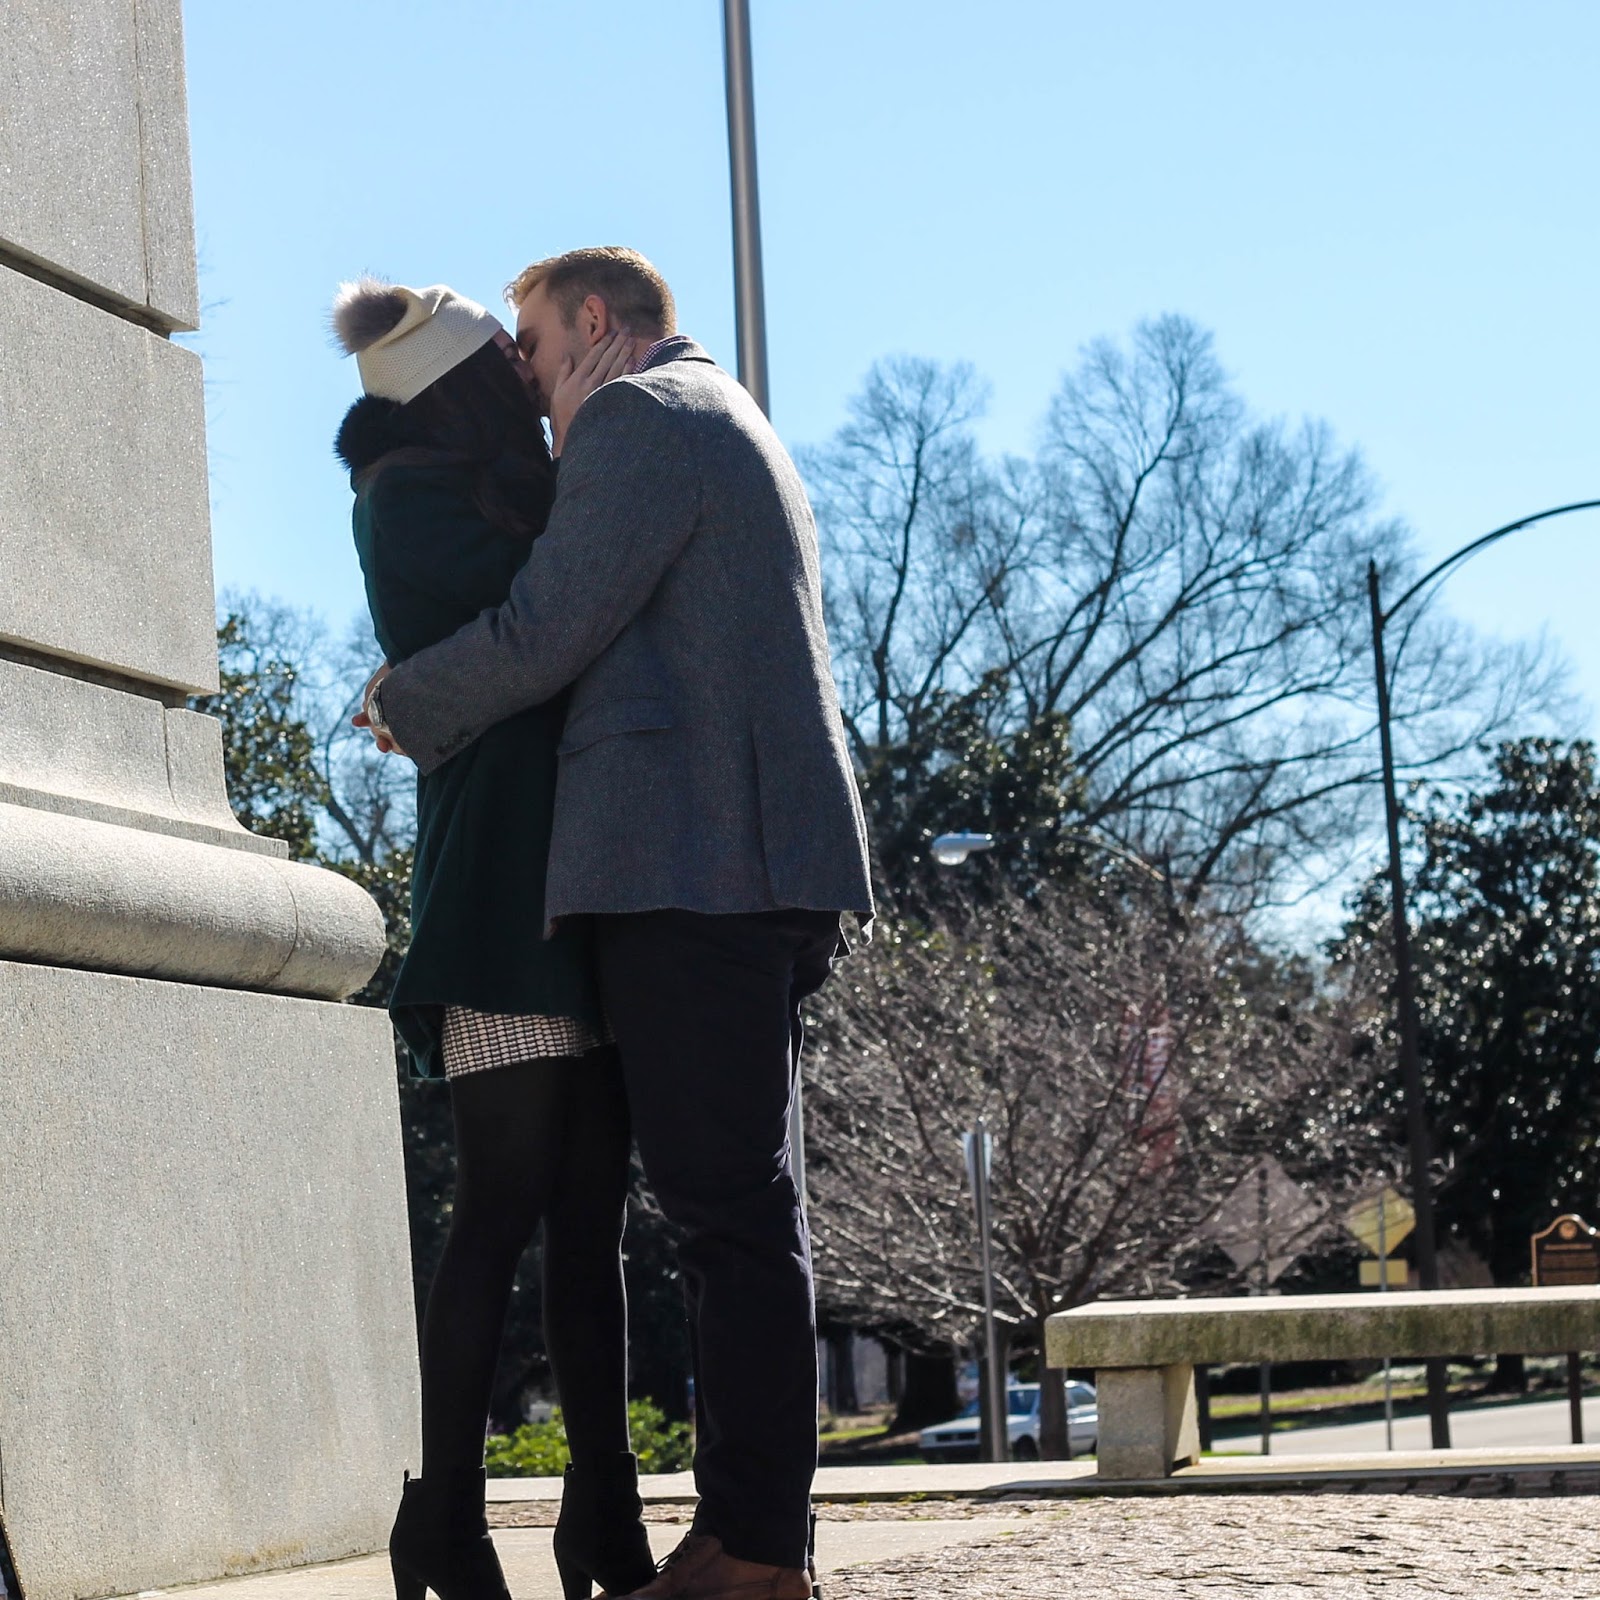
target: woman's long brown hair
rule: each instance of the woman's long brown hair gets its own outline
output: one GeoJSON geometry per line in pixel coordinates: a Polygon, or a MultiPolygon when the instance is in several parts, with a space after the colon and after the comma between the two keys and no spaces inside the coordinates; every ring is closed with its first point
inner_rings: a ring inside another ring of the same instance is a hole
{"type": "Polygon", "coordinates": [[[485,519],[508,532],[530,539],[542,531],[554,497],[555,473],[538,412],[529,392],[496,342],[491,340],[402,407],[396,420],[407,445],[435,455],[440,462],[475,468],[474,502],[485,519]]]}

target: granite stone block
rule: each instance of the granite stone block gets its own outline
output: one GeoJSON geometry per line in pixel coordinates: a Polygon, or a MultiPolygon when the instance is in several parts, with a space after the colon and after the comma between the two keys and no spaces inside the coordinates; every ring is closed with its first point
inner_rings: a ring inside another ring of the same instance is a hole
{"type": "Polygon", "coordinates": [[[31,262],[166,328],[193,328],[198,320],[179,0],[8,0],[0,9],[0,252],[31,262]]]}
{"type": "Polygon", "coordinates": [[[146,268],[145,305],[171,329],[192,330],[200,325],[181,0],[139,0],[135,11],[139,106],[143,158],[142,207],[146,268]]]}
{"type": "Polygon", "coordinates": [[[201,365],[194,353],[43,284],[0,266],[0,439],[0,571],[26,580],[0,583],[0,641],[182,692],[214,691],[217,671],[201,365]]]}
{"type": "Polygon", "coordinates": [[[5,1521],[26,1600],[127,1593],[375,1550],[384,1542],[404,1470],[418,1468],[417,1354],[394,1061],[388,1019],[377,1010],[0,961],[0,1144],[4,1179],[0,1253],[0,1435],[5,1521]]]}
{"type": "Polygon", "coordinates": [[[1096,1372],[1098,1431],[1096,1450],[1098,1477],[1109,1480],[1164,1479],[1177,1466],[1188,1465],[1199,1458],[1198,1418],[1191,1365],[1177,1365],[1169,1367],[1096,1372]]]}

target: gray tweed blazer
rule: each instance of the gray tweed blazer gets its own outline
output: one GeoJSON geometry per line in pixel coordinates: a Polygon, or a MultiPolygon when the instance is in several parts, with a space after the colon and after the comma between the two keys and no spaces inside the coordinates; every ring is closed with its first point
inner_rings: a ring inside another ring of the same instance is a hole
{"type": "Polygon", "coordinates": [[[788,907],[871,913],[872,899],[862,810],[845,742],[824,627],[815,526],[799,476],[770,425],[744,389],[691,340],[679,337],[658,351],[646,370],[606,385],[587,400],[568,430],[554,509],[506,603],[395,667],[380,691],[384,715],[401,745],[428,773],[499,721],[574,685],[560,752],[546,916],[669,908],[724,914],[788,907]]]}

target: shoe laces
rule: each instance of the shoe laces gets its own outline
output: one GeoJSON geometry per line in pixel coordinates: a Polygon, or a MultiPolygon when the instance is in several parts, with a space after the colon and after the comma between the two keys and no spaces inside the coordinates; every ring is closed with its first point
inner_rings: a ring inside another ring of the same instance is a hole
{"type": "Polygon", "coordinates": [[[657,1563],[657,1575],[663,1575],[689,1555],[706,1536],[697,1534],[691,1531],[685,1535],[673,1549],[657,1563]]]}

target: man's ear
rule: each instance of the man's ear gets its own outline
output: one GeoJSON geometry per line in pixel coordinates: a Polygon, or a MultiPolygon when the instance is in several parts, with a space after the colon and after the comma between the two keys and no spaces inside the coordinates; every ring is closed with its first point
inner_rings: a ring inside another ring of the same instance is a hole
{"type": "Polygon", "coordinates": [[[586,297],[579,308],[576,325],[586,344],[592,346],[608,336],[614,325],[605,301],[598,295],[592,294],[586,297]]]}

